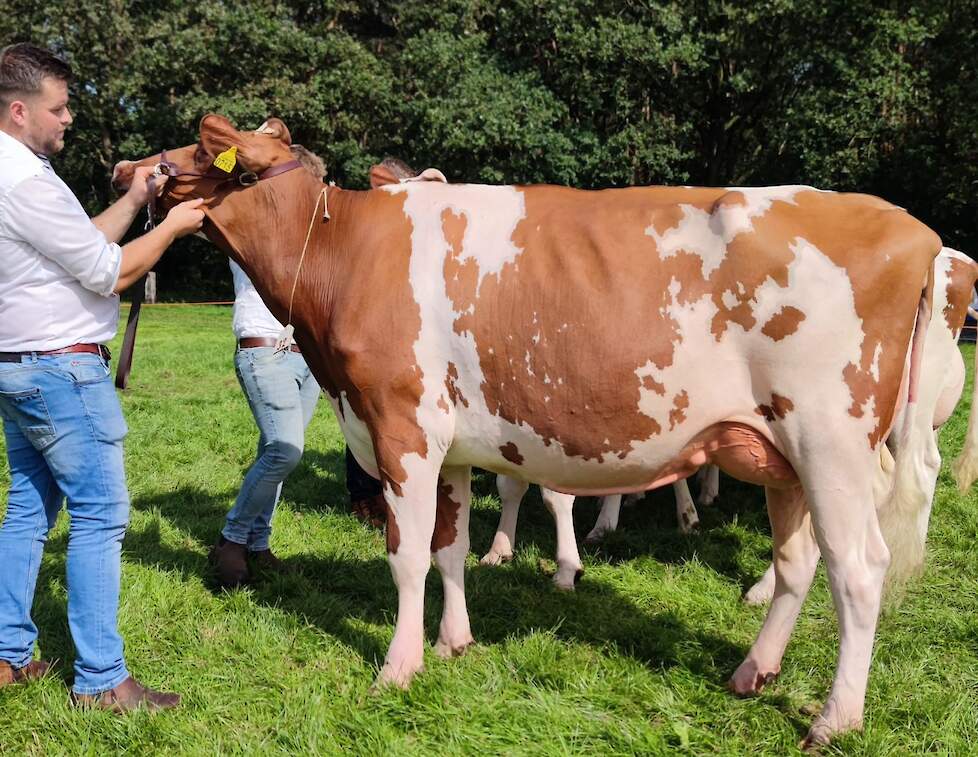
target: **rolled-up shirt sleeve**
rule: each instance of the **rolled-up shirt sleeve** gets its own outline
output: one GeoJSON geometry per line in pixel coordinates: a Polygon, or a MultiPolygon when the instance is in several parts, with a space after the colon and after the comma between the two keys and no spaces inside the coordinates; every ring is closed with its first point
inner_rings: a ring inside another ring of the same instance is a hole
{"type": "Polygon", "coordinates": [[[9,232],[29,243],[41,254],[57,264],[78,280],[83,287],[106,298],[113,294],[120,274],[122,252],[119,245],[107,241],[102,232],[96,227],[72,194],[57,180],[45,175],[40,175],[23,180],[11,190],[6,199],[5,226],[9,232]]]}

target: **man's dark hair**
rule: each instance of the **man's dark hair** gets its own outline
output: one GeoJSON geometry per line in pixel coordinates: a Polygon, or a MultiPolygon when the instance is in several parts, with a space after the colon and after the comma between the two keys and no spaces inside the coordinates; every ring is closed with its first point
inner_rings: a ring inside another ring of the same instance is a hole
{"type": "Polygon", "coordinates": [[[4,47],[0,52],[0,108],[6,108],[19,96],[35,94],[41,92],[43,79],[49,77],[68,82],[72,79],[70,66],[63,60],[47,50],[28,43],[18,43],[4,47]]]}

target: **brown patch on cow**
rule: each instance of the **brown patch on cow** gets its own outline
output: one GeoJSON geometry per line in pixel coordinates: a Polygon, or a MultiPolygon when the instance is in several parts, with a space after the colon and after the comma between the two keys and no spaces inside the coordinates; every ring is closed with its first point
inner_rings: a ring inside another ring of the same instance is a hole
{"type": "Polygon", "coordinates": [[[687,392],[684,390],[675,396],[673,402],[673,409],[669,412],[670,430],[672,430],[686,419],[685,411],[689,406],[689,398],[687,392]]]}
{"type": "Polygon", "coordinates": [[[782,419],[795,408],[791,400],[776,393],[772,393],[772,399],[770,404],[760,404],[755,409],[755,413],[763,417],[769,422],[782,419]]]}
{"type": "Polygon", "coordinates": [[[657,234],[661,236],[671,229],[678,227],[687,214],[683,207],[678,204],[674,204],[661,208],[656,209],[652,218],[651,226],[657,234]]]}
{"type": "Polygon", "coordinates": [[[458,515],[461,505],[452,498],[453,489],[452,485],[446,483],[439,477],[437,492],[435,522],[430,547],[432,553],[454,544],[458,534],[457,525],[458,515]]]}
{"type": "Polygon", "coordinates": [[[456,213],[451,209],[446,208],[441,215],[443,234],[448,247],[443,266],[443,273],[447,294],[452,302],[456,317],[453,328],[459,335],[471,329],[472,313],[478,289],[479,269],[475,258],[470,258],[464,262],[460,261],[467,222],[465,215],[456,213]]]}
{"type": "Polygon", "coordinates": [[[781,309],[765,323],[761,330],[761,332],[775,341],[779,341],[796,332],[800,324],[806,317],[804,313],[796,307],[790,306],[786,306],[781,309]]]}
{"type": "Polygon", "coordinates": [[[665,386],[648,375],[642,377],[642,385],[646,390],[653,391],[661,396],[665,396],[665,386]]]}
{"type": "Polygon", "coordinates": [[[466,409],[470,404],[458,387],[458,382],[459,376],[457,368],[454,362],[449,362],[447,368],[447,375],[445,381],[445,386],[452,404],[457,406],[460,402],[466,409]]]}
{"type": "Polygon", "coordinates": [[[500,451],[505,459],[518,466],[522,465],[524,458],[519,452],[517,445],[513,442],[509,442],[499,447],[500,451]]]}
{"type": "Polygon", "coordinates": [[[660,259],[654,238],[645,233],[651,223],[661,229],[673,226],[682,216],[675,210],[680,203],[707,210],[722,191],[648,188],[589,193],[557,187],[523,187],[525,213],[511,239],[522,254],[482,281],[471,325],[484,378],[481,386],[489,411],[516,425],[529,425],[545,444],[557,441],[567,455],[600,460],[606,453],[625,457],[635,443],[660,434],[668,421],[668,409],[657,419],[638,410],[644,389],[665,394],[665,387],[648,376],[649,369],[668,369],[681,338],[677,322],[666,312],[674,299],[669,287],[673,280],[680,283],[679,301],[693,301],[705,291],[699,256],[682,252],[660,259]],[[578,291],[588,296],[567,296],[578,291]]]}
{"type": "Polygon", "coordinates": [[[978,265],[973,261],[965,261],[955,257],[951,257],[946,288],[947,303],[943,310],[943,315],[951,333],[957,336],[964,324],[978,274],[978,265]]]}
{"type": "Polygon", "coordinates": [[[450,409],[448,404],[445,401],[444,397],[439,397],[439,398],[436,404],[439,409],[443,410],[446,414],[450,413],[450,409]]]}
{"type": "Polygon", "coordinates": [[[392,555],[397,553],[400,543],[400,533],[395,514],[388,503],[386,507],[387,513],[385,528],[385,538],[388,553],[392,555]]]}

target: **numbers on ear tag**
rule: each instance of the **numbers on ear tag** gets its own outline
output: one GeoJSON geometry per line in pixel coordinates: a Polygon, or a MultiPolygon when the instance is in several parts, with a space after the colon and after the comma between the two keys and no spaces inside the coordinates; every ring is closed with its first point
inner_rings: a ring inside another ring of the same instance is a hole
{"type": "Polygon", "coordinates": [[[236,164],[236,160],[237,146],[232,146],[218,155],[215,159],[213,163],[214,166],[223,171],[229,173],[233,170],[236,164]]]}
{"type": "Polygon", "coordinates": [[[288,323],[279,334],[276,341],[274,351],[277,353],[285,351],[289,349],[293,343],[293,337],[294,329],[292,325],[288,323]]]}

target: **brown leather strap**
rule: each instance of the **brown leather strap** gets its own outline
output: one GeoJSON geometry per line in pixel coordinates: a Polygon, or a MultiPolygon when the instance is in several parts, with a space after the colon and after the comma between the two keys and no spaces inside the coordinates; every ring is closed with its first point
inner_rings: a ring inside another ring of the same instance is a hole
{"type": "Polygon", "coordinates": [[[0,353],[0,361],[15,361],[27,355],[42,355],[46,356],[55,355],[80,353],[97,354],[103,357],[107,361],[111,359],[111,354],[108,348],[104,345],[93,343],[78,343],[66,347],[53,350],[39,351],[32,351],[5,353],[0,353]]]}
{"type": "Polygon", "coordinates": [[[140,310],[145,294],[145,286],[146,276],[142,276],[136,283],[121,350],[115,381],[115,386],[121,390],[125,390],[128,385],[131,369],[140,310]]]}
{"type": "MultiPolygon", "coordinates": [[[[262,347],[273,347],[277,344],[277,339],[266,337],[244,337],[238,340],[238,348],[242,349],[246,349],[262,347]]],[[[301,350],[297,344],[290,345],[290,351],[301,354],[301,350]]]]}

